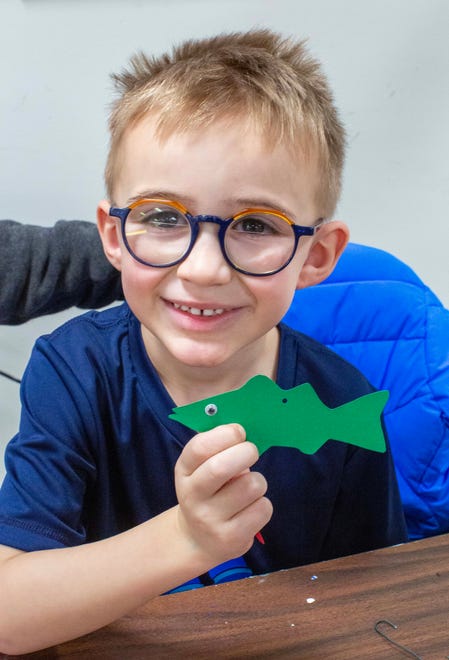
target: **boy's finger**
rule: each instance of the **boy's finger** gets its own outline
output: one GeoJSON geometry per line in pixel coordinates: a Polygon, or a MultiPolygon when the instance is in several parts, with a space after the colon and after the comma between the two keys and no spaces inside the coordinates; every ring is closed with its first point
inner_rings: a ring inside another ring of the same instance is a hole
{"type": "Polygon", "coordinates": [[[245,441],[245,432],[242,426],[238,424],[228,424],[219,426],[209,431],[199,433],[190,440],[185,447],[176,465],[175,470],[181,476],[187,476],[192,474],[201,465],[213,456],[232,446],[245,441]]]}
{"type": "Polygon", "coordinates": [[[194,475],[195,497],[203,500],[213,496],[222,489],[225,484],[238,480],[239,475],[244,476],[242,473],[246,473],[247,469],[254,465],[259,457],[257,449],[254,444],[248,442],[244,442],[228,448],[210,458],[197,468],[194,475]]]}
{"type": "Polygon", "coordinates": [[[273,512],[273,507],[271,501],[266,497],[261,497],[245,508],[237,513],[234,517],[225,523],[225,529],[227,544],[231,544],[235,547],[239,543],[247,539],[244,546],[239,548],[239,553],[244,554],[251,546],[254,542],[254,538],[261,528],[263,528],[269,521],[273,512]]]}
{"type": "Polygon", "coordinates": [[[224,519],[230,519],[259,499],[265,495],[267,491],[267,484],[266,480],[262,474],[255,471],[249,471],[240,474],[240,476],[232,480],[228,480],[225,484],[214,496],[214,506],[220,510],[224,519]]]}

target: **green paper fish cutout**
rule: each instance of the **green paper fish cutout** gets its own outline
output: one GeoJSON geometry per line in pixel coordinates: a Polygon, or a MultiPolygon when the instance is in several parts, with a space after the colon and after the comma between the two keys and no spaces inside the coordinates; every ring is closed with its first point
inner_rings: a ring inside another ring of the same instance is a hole
{"type": "Polygon", "coordinates": [[[207,431],[221,424],[238,423],[245,428],[247,439],[256,445],[261,454],[272,446],[294,447],[306,454],[313,454],[330,439],[339,441],[378,452],[385,452],[386,446],[381,420],[381,415],[389,396],[389,391],[376,391],[334,408],[327,407],[320,399],[311,385],[306,383],[285,391],[266,376],[259,375],[252,378],[240,389],[213,396],[191,404],[174,408],[169,417],[197,432],[207,431]]]}

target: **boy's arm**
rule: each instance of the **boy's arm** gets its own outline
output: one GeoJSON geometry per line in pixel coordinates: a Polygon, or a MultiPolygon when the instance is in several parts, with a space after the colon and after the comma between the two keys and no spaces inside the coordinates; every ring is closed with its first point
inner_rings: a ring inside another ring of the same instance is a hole
{"type": "Polygon", "coordinates": [[[176,529],[176,510],[172,509],[157,517],[116,537],[90,544],[69,548],[24,553],[4,546],[0,546],[0,652],[15,654],[29,653],[85,634],[111,622],[157,595],[192,577],[203,572],[204,558],[176,529]]]}
{"type": "Polygon", "coordinates": [[[262,475],[248,470],[258,458],[256,446],[245,442],[242,427],[227,425],[196,436],[187,444],[176,466],[175,475],[179,505],[132,529],[108,539],[75,547],[26,553],[0,545],[0,652],[12,654],[25,653],[47,647],[87,633],[109,623],[154,597],[208,570],[218,564],[247,551],[252,544],[254,536],[271,518],[271,505],[265,497],[266,483],[262,475]]]}
{"type": "Polygon", "coordinates": [[[22,323],[38,316],[57,312],[75,306],[86,308],[102,307],[122,297],[119,273],[106,261],[95,223],[81,221],[59,221],[52,228],[18,223],[10,220],[0,220],[0,323],[12,325],[22,323]]]}

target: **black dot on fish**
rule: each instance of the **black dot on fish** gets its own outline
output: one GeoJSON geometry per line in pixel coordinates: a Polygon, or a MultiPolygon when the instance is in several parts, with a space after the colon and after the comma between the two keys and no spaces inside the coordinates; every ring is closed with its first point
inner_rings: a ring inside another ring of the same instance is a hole
{"type": "Polygon", "coordinates": [[[282,403],[287,403],[288,401],[288,399],[287,398],[283,398],[282,401],[282,403]]]}
{"type": "Polygon", "coordinates": [[[215,415],[218,411],[218,407],[214,403],[210,403],[206,405],[205,410],[206,415],[211,416],[215,415]]]}

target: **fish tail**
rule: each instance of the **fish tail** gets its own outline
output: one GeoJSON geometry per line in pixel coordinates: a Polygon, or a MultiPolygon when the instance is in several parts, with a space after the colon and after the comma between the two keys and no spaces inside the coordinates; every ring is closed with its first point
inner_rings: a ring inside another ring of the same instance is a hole
{"type": "Polygon", "coordinates": [[[363,448],[379,452],[386,452],[386,445],[381,416],[389,396],[389,391],[383,390],[365,395],[330,411],[330,421],[332,429],[329,437],[363,448]]]}

